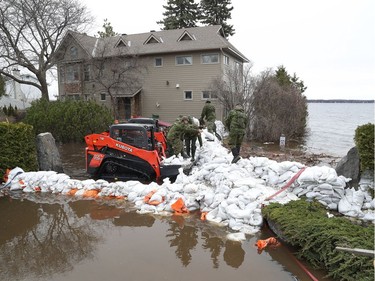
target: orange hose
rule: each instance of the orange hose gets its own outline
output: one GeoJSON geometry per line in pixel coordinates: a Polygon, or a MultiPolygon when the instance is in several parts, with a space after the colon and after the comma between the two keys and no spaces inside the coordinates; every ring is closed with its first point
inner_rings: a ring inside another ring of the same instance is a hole
{"type": "Polygon", "coordinates": [[[303,167],[298,173],[294,175],[290,181],[281,189],[274,194],[266,198],[265,201],[267,201],[271,199],[288,188],[302,173],[306,168],[307,167],[303,167]]]}

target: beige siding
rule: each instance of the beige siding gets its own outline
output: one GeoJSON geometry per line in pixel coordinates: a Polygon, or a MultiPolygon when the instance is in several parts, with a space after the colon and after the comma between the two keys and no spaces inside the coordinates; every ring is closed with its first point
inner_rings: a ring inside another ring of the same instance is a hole
{"type": "MultiPolygon", "coordinates": [[[[202,98],[202,91],[207,90],[212,80],[221,75],[222,63],[220,58],[219,64],[201,64],[201,53],[194,53],[178,54],[192,56],[193,60],[193,65],[176,65],[175,60],[177,54],[170,54],[162,56],[149,57],[144,59],[148,65],[148,76],[145,81],[142,92],[142,112],[144,116],[159,115],[161,120],[172,122],[180,115],[191,115],[199,118],[205,102],[202,98]],[[163,67],[154,67],[154,59],[160,57],[163,59],[163,67]],[[193,95],[193,100],[184,100],[184,91],[192,91],[193,95]]],[[[218,119],[220,116],[220,110],[218,110],[218,119]]],[[[212,53],[219,53],[213,51],[212,53]]]]}

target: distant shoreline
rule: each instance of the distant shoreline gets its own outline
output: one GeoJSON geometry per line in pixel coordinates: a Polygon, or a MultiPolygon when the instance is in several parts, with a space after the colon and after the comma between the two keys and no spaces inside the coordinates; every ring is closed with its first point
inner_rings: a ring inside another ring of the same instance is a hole
{"type": "Polygon", "coordinates": [[[330,99],[326,100],[322,99],[308,99],[307,102],[310,103],[374,103],[374,100],[357,100],[335,99],[330,99]]]}

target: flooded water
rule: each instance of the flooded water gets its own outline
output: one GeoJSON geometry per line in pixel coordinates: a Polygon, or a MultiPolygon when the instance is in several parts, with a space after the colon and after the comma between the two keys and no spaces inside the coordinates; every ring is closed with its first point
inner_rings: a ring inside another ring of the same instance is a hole
{"type": "Polygon", "coordinates": [[[355,129],[359,126],[375,122],[374,111],[374,103],[308,103],[308,114],[309,112],[307,127],[310,133],[306,140],[306,147],[308,151],[319,154],[323,153],[334,156],[344,157],[351,148],[355,146],[354,141],[355,129]]]}
{"type": "MultiPolygon", "coordinates": [[[[246,241],[233,242],[226,239],[227,229],[199,220],[199,214],[192,214],[187,217],[178,216],[158,217],[136,213],[128,202],[120,201],[76,200],[70,197],[52,194],[36,194],[15,193],[0,199],[0,280],[56,281],[128,280],[235,280],[311,280],[297,263],[290,250],[284,246],[273,249],[267,249],[259,255],[255,246],[257,239],[264,239],[274,235],[266,227],[257,235],[247,237],[246,241]]],[[[309,270],[317,279],[323,280],[324,273],[309,270]]]]}

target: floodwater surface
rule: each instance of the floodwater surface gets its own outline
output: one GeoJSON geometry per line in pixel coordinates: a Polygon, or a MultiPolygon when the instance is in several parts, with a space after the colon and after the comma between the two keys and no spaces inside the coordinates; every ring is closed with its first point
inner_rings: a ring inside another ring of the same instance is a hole
{"type": "MultiPolygon", "coordinates": [[[[258,254],[255,244],[258,239],[264,239],[274,235],[265,227],[256,235],[248,235],[245,241],[234,242],[227,239],[228,229],[200,220],[199,215],[159,217],[147,214],[138,214],[128,202],[121,200],[77,200],[71,197],[54,194],[36,194],[14,193],[0,198],[0,281],[21,280],[87,281],[104,280],[213,280],[218,281],[223,280],[312,280],[298,264],[288,248],[282,245],[273,249],[268,249],[258,254]]],[[[324,273],[308,269],[319,280],[323,280],[324,273]]]]}

